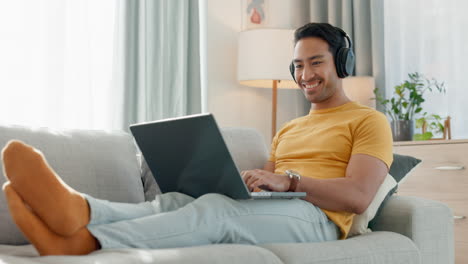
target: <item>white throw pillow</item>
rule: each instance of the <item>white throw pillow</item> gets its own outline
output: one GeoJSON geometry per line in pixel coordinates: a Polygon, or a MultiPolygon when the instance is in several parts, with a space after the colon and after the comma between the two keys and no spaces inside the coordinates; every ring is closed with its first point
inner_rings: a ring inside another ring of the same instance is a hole
{"type": "Polygon", "coordinates": [[[369,206],[364,213],[359,215],[355,215],[353,221],[348,237],[359,235],[365,233],[372,231],[368,228],[368,223],[374,218],[380,206],[387,195],[397,184],[394,178],[389,174],[387,174],[386,178],[379,188],[374,198],[369,206]]]}

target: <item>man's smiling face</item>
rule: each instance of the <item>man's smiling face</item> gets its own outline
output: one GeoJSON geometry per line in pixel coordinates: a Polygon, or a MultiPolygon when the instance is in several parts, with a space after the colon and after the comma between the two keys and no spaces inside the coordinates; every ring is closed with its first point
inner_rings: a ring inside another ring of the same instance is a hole
{"type": "Polygon", "coordinates": [[[338,83],[340,79],[337,75],[333,56],[329,49],[328,43],[323,39],[315,37],[307,37],[299,40],[295,46],[293,63],[295,68],[295,78],[298,84],[308,101],[315,104],[326,102],[335,95],[338,83]]]}

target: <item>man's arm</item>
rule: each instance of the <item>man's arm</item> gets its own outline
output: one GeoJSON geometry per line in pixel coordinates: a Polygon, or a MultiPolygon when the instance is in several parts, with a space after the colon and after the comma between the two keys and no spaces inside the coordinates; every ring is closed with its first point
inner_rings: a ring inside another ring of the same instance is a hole
{"type": "Polygon", "coordinates": [[[263,170],[268,171],[274,173],[275,169],[275,162],[267,161],[264,166],[263,169],[263,170]]]}
{"type": "MultiPolygon", "coordinates": [[[[345,177],[341,178],[323,179],[310,178],[305,175],[302,177],[296,189],[297,192],[306,192],[307,196],[304,199],[323,209],[334,211],[344,211],[359,214],[363,213],[368,207],[388,173],[388,169],[385,163],[379,159],[365,154],[356,154],[351,156],[345,173],[345,177]]],[[[242,175],[249,189],[254,191],[258,186],[274,191],[288,191],[290,184],[290,179],[285,175],[274,174],[275,163],[271,162],[267,162],[262,170],[242,171],[242,175]]]]}
{"type": "Polygon", "coordinates": [[[388,169],[385,163],[379,159],[365,154],[356,154],[351,156],[350,160],[348,164],[344,178],[320,179],[302,177],[296,191],[307,193],[306,200],[323,209],[334,211],[344,211],[359,214],[363,213],[368,207],[388,173],[388,169]]]}

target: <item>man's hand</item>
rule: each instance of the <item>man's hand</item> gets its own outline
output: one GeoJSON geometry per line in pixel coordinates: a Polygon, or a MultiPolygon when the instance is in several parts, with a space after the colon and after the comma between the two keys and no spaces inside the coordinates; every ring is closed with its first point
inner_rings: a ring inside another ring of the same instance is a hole
{"type": "Polygon", "coordinates": [[[242,177],[247,186],[247,188],[251,191],[257,190],[258,188],[271,191],[284,192],[289,190],[290,184],[290,180],[287,175],[275,174],[271,172],[264,170],[257,169],[253,170],[249,170],[241,172],[242,177]]]}

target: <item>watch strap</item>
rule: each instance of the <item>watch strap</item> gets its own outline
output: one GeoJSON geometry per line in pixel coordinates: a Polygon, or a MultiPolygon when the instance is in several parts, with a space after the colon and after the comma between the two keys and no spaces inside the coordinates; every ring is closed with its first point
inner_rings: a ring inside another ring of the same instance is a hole
{"type": "Polygon", "coordinates": [[[298,173],[291,171],[287,170],[286,173],[290,179],[290,185],[288,191],[289,192],[295,192],[300,180],[300,176],[301,177],[298,173]]]}

